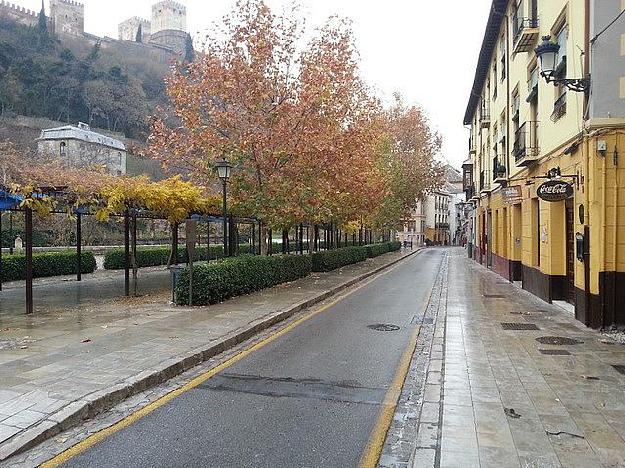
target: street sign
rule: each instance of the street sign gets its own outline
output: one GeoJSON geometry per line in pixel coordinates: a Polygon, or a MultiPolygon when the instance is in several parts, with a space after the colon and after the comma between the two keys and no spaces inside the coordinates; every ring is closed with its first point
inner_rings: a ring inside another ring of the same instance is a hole
{"type": "Polygon", "coordinates": [[[501,193],[505,204],[509,205],[513,205],[519,203],[521,203],[523,199],[521,186],[509,186],[501,189],[501,193]]]}
{"type": "Polygon", "coordinates": [[[549,180],[540,185],[537,191],[537,196],[548,202],[555,202],[565,200],[572,197],[574,193],[573,186],[567,182],[557,179],[549,180]]]}

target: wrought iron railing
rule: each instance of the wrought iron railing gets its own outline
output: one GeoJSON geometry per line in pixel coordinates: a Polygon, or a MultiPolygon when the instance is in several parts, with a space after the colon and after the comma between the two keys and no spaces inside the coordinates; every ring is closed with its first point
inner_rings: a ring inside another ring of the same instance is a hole
{"type": "Polygon", "coordinates": [[[515,139],[513,149],[513,153],[516,163],[527,156],[534,156],[538,154],[538,147],[537,130],[538,126],[536,121],[528,121],[521,125],[515,133],[515,139]]]}

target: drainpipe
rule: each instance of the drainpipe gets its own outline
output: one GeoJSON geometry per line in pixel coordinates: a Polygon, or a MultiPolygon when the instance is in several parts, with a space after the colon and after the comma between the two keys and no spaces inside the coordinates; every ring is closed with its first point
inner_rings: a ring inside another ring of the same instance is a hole
{"type": "MultiPolygon", "coordinates": [[[[506,46],[506,59],[503,65],[506,70],[506,156],[506,165],[508,173],[508,179],[511,179],[510,149],[510,73],[509,60],[510,40],[509,17],[506,13],[504,17],[505,24],[506,46]]],[[[506,251],[508,257],[508,276],[510,281],[513,282],[513,273],[511,257],[513,257],[513,250],[515,247],[515,242],[510,240],[513,238],[513,232],[512,213],[514,210],[513,205],[506,212],[507,219],[506,222],[508,226],[507,240],[508,244],[506,251]]]]}
{"type": "MultiPolygon", "coordinates": [[[[583,75],[584,77],[588,77],[590,74],[590,0],[585,0],[584,11],[585,11],[584,24],[585,29],[584,34],[584,57],[583,68],[584,66],[583,75]]],[[[583,114],[586,118],[588,116],[589,104],[590,92],[584,93],[584,99],[583,114]]]]}
{"type": "MultiPolygon", "coordinates": [[[[606,232],[607,226],[606,219],[607,215],[606,200],[606,161],[607,155],[603,156],[602,171],[602,205],[603,209],[602,218],[602,231],[601,235],[602,239],[602,260],[601,265],[605,272],[606,267],[606,258],[607,254],[606,243],[606,232]]],[[[601,324],[602,328],[605,327],[605,312],[606,306],[605,287],[604,290],[601,294],[601,324]]]]}
{"type": "MultiPolygon", "coordinates": [[[[613,309],[616,314],[616,301],[617,297],[616,288],[616,279],[618,268],[617,258],[618,254],[618,201],[619,187],[618,164],[618,157],[619,156],[615,156],[613,161],[615,174],[615,181],[613,201],[613,250],[614,272],[612,276],[613,296],[613,309]]],[[[615,147],[614,152],[618,155],[618,134],[615,134],[615,147]]],[[[612,325],[616,322],[616,317],[613,317],[612,325]]]]}

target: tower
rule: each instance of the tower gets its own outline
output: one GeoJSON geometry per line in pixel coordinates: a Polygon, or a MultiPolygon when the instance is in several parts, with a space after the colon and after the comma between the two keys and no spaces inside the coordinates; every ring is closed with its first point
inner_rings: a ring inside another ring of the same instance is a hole
{"type": "Polygon", "coordinates": [[[82,36],[84,33],[84,5],[72,0],[50,0],[50,17],[53,27],[54,33],[58,35],[62,34],[76,36],[82,36]]]}
{"type": "Polygon", "coordinates": [[[153,5],[152,10],[152,33],[155,33],[167,30],[186,31],[186,7],[180,3],[170,0],[163,0],[153,5]]]}
{"type": "Polygon", "coordinates": [[[133,17],[119,24],[119,40],[128,41],[136,41],[139,28],[141,26],[142,41],[146,43],[148,42],[151,34],[151,24],[149,21],[139,17],[133,17]]]}

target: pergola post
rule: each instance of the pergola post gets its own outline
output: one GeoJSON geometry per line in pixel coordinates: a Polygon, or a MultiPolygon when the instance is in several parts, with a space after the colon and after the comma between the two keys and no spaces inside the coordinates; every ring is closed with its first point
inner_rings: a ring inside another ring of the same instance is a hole
{"type": "Polygon", "coordinates": [[[137,297],[138,289],[138,278],[137,255],[137,215],[135,211],[133,211],[132,217],[131,256],[132,271],[133,283],[133,296],[137,297]]]}
{"type": "Polygon", "coordinates": [[[210,260],[210,220],[207,216],[207,231],[206,242],[207,250],[206,261],[209,262],[210,260]]]}
{"type": "Polygon", "coordinates": [[[25,245],[26,267],[26,314],[33,314],[33,253],[33,216],[32,209],[27,207],[25,210],[25,228],[26,234],[25,245]]]}
{"type": "Polygon", "coordinates": [[[130,270],[129,272],[130,264],[130,217],[128,209],[124,213],[124,266],[125,292],[125,296],[130,296],[130,270]]]}
{"type": "Polygon", "coordinates": [[[76,277],[77,281],[82,281],[82,218],[80,213],[77,213],[76,218],[76,249],[77,257],[76,261],[77,269],[77,275],[76,277]]]}
{"type": "Polygon", "coordinates": [[[256,246],[255,248],[256,241],[255,234],[256,226],[254,221],[252,221],[251,226],[250,246],[250,253],[255,255],[256,251],[256,246]]]}
{"type": "Polygon", "coordinates": [[[2,212],[0,212],[0,291],[2,291],[2,242],[2,212]]]}

